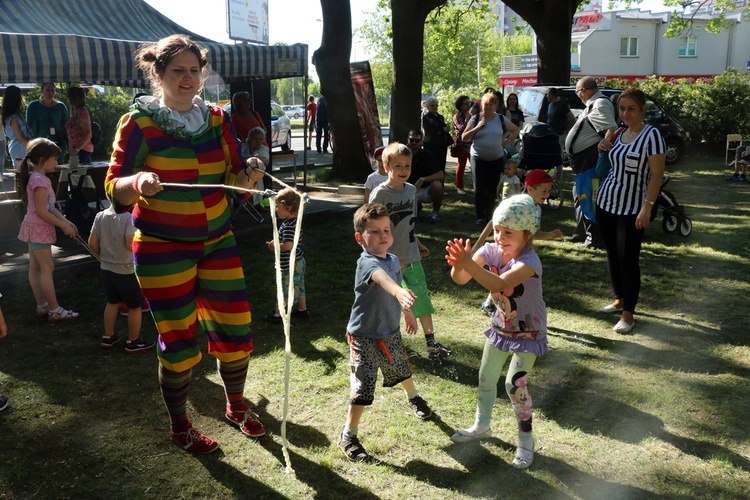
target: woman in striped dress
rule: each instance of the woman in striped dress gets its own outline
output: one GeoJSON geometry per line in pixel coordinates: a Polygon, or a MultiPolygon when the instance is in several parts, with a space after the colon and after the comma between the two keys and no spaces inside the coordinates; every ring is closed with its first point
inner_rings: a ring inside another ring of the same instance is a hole
{"type": "Polygon", "coordinates": [[[158,329],[159,384],[171,423],[170,440],[191,453],[208,453],[216,450],[219,444],[193,427],[186,413],[186,401],[193,368],[203,357],[194,333],[198,324],[207,337],[208,352],[216,358],[226,397],[225,417],[246,435],[257,438],[265,433],[264,427],[244,401],[244,388],[253,344],[249,326],[251,321],[245,281],[236,241],[230,227],[230,211],[227,196],[234,197],[234,191],[222,189],[222,184],[252,189],[263,176],[264,165],[256,158],[242,159],[240,144],[230,120],[220,107],[208,107],[197,95],[201,90],[207,65],[206,52],[184,35],[173,35],[155,43],[143,45],[136,54],[136,60],[151,84],[154,96],[139,97],[120,121],[105,185],[108,197],[118,213],[131,210],[136,231],[133,244],[135,272],[158,329]],[[215,185],[208,188],[164,187],[162,183],[215,185]]]}
{"type": "Polygon", "coordinates": [[[605,313],[621,313],[620,319],[613,329],[619,333],[629,333],[634,325],[634,314],[640,291],[640,270],[639,259],[644,230],[649,224],[659,192],[664,172],[666,146],[660,132],[655,128],[645,123],[646,99],[643,91],[631,87],[621,94],[618,103],[619,114],[628,129],[617,137],[614,144],[605,139],[599,145],[599,150],[607,150],[613,167],[600,186],[597,196],[596,218],[599,223],[607,255],[609,274],[616,300],[599,311],[605,313]]]}

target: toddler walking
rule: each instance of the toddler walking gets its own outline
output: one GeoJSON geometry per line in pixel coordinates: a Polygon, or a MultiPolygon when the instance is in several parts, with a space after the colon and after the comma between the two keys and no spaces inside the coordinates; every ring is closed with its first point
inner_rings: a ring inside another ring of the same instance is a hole
{"type": "Polygon", "coordinates": [[[64,308],[58,304],[54,286],[53,275],[54,266],[51,245],[56,242],[55,227],[59,227],[68,236],[72,238],[77,235],[77,228],[55,207],[56,197],[50,180],[46,174],[54,171],[61,150],[55,143],[45,138],[36,138],[27,143],[26,154],[19,166],[20,174],[20,184],[23,201],[27,203],[27,212],[21,224],[18,239],[29,244],[29,280],[36,303],[36,317],[47,317],[50,323],[78,319],[79,313],[64,308]]]}
{"type": "Polygon", "coordinates": [[[378,369],[383,373],[383,387],[393,387],[400,382],[404,388],[410,406],[419,419],[426,420],[433,415],[425,400],[420,397],[414,385],[409,359],[401,338],[400,327],[400,316],[403,308],[407,333],[414,335],[417,331],[417,321],[410,309],[416,298],[413,292],[398,285],[401,280],[401,270],[398,257],[387,252],[394,240],[391,230],[391,220],[387,209],[383,204],[369,203],[359,208],[354,215],[355,240],[364,249],[357,263],[354,288],[355,296],[346,333],[350,351],[350,403],[346,424],[337,444],[350,460],[365,461],[370,457],[358,439],[358,425],[365,407],[373,403],[378,369]]]}
{"type": "Polygon", "coordinates": [[[132,245],[135,232],[131,214],[127,211],[118,215],[111,206],[96,215],[87,243],[100,258],[100,274],[107,302],[104,311],[104,334],[101,340],[101,348],[110,349],[121,340],[121,336],[114,331],[120,303],[125,303],[128,308],[128,339],[125,346],[125,352],[132,353],[148,349],[154,346],[154,341],[147,341],[140,336],[144,298],[134,272],[132,245]]]}
{"type": "Polygon", "coordinates": [[[534,457],[534,439],[532,431],[532,401],[528,388],[530,374],[537,357],[549,351],[546,334],[546,308],[542,294],[542,267],[538,256],[531,246],[532,237],[538,228],[535,203],[529,195],[521,194],[502,201],[493,214],[494,243],[487,243],[472,256],[470,240],[456,239],[448,242],[446,259],[452,267],[451,276],[456,284],[463,285],[473,279],[492,293],[496,308],[493,314],[490,327],[485,333],[486,337],[479,373],[478,397],[475,421],[471,427],[457,431],[450,439],[458,443],[491,437],[492,433],[490,425],[492,411],[497,395],[497,384],[506,361],[511,358],[505,381],[505,386],[518,422],[518,443],[512,466],[520,470],[530,466],[534,457]],[[485,270],[485,264],[492,270],[485,270]]]}
{"type": "Polygon", "coordinates": [[[498,184],[498,196],[503,200],[508,198],[513,195],[520,194],[522,189],[521,182],[517,175],[518,165],[515,161],[509,160],[504,164],[504,172],[498,184]]]}
{"type": "MultiPolygon", "coordinates": [[[[279,217],[278,224],[280,259],[280,263],[282,279],[282,293],[286,294],[288,290],[290,275],[293,280],[293,298],[287,298],[297,304],[297,308],[292,311],[291,316],[304,320],[309,319],[309,312],[307,308],[305,281],[306,264],[300,238],[295,257],[295,268],[290,271],[290,259],[297,226],[297,218],[300,202],[300,196],[289,188],[283,188],[276,196],[276,211],[279,217]]],[[[282,321],[279,311],[279,306],[277,303],[275,311],[264,317],[265,321],[279,325],[282,321]]],[[[266,242],[268,250],[274,251],[275,244],[273,240],[266,242]]]]}

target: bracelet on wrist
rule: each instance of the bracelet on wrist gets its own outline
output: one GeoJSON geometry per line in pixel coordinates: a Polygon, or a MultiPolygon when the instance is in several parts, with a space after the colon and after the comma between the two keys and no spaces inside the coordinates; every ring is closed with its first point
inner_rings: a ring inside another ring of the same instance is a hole
{"type": "Polygon", "coordinates": [[[654,202],[647,199],[644,199],[645,203],[647,203],[652,206],[654,205],[654,202]]]}
{"type": "Polygon", "coordinates": [[[140,171],[142,172],[137,173],[133,179],[131,183],[131,188],[132,186],[133,191],[140,195],[141,193],[138,187],[138,183],[140,178],[146,172],[140,171]]]}

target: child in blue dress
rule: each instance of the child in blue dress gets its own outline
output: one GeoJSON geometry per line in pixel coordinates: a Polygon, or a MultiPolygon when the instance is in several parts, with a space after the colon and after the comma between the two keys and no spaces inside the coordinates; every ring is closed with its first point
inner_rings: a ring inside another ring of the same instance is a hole
{"type": "Polygon", "coordinates": [[[456,239],[448,242],[446,260],[452,267],[451,274],[453,281],[462,286],[473,279],[491,292],[496,307],[489,329],[485,332],[486,338],[479,374],[478,398],[475,421],[471,427],[457,431],[450,439],[458,443],[487,438],[492,435],[490,424],[493,405],[497,396],[497,385],[506,362],[510,357],[510,364],[505,380],[505,386],[518,422],[518,445],[512,464],[516,469],[524,469],[532,465],[534,454],[534,439],[532,431],[532,400],[528,390],[529,377],[537,357],[549,351],[546,334],[546,308],[542,294],[542,267],[539,257],[530,245],[538,226],[535,203],[529,195],[521,194],[502,201],[493,216],[494,242],[486,244],[472,256],[470,240],[456,239]]]}

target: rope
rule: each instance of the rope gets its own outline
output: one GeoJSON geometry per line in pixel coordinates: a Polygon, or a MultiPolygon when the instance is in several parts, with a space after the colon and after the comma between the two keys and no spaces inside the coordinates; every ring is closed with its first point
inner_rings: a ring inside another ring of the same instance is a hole
{"type": "Polygon", "coordinates": [[[99,256],[93,250],[83,238],[80,234],[76,233],[74,239],[90,253],[97,261],[101,262],[101,260],[99,256]]]}
{"type": "MultiPolygon", "coordinates": [[[[165,187],[204,188],[216,188],[227,189],[254,194],[261,194],[269,198],[271,204],[270,209],[273,227],[276,280],[277,300],[284,330],[285,340],[284,398],[281,426],[282,448],[287,474],[296,474],[291,464],[286,433],[289,408],[290,367],[291,361],[290,323],[293,304],[294,300],[287,301],[282,290],[282,282],[280,262],[279,237],[276,215],[275,191],[269,189],[264,191],[256,190],[221,184],[198,184],[160,183],[165,187]]],[[[293,299],[293,272],[296,262],[296,253],[300,236],[305,205],[309,202],[309,196],[295,188],[274,177],[268,171],[263,174],[279,184],[290,189],[300,196],[300,205],[297,217],[297,226],[289,261],[290,275],[289,284],[286,296],[293,299]]]]}

